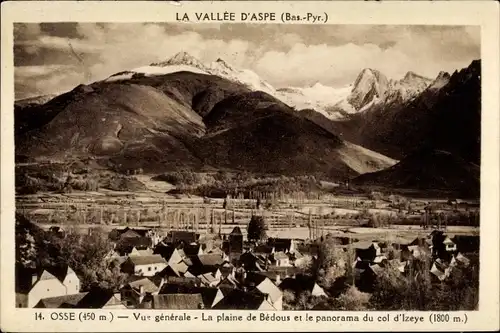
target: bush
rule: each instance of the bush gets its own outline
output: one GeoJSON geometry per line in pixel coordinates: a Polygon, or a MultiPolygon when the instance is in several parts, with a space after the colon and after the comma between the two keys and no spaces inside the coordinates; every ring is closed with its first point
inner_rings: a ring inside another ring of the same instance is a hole
{"type": "Polygon", "coordinates": [[[338,310],[353,311],[360,311],[367,310],[368,308],[371,295],[369,293],[365,293],[358,290],[355,286],[350,286],[344,294],[340,295],[336,300],[338,308],[338,310]]]}

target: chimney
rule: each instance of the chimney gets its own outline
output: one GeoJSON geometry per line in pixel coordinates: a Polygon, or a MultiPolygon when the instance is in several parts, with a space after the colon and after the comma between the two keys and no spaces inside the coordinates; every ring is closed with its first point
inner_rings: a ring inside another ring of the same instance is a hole
{"type": "Polygon", "coordinates": [[[139,286],[139,291],[140,295],[143,295],[144,293],[144,286],[142,285],[139,286]]]}
{"type": "Polygon", "coordinates": [[[38,275],[35,273],[36,274],[32,274],[32,280],[31,284],[32,286],[36,283],[38,279],[38,275]]]}
{"type": "Polygon", "coordinates": [[[279,274],[276,274],[275,284],[278,285],[281,283],[281,279],[279,274]]]}

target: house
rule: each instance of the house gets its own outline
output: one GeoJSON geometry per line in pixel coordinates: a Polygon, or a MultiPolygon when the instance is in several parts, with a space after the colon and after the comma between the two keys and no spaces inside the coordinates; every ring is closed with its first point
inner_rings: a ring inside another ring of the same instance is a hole
{"type": "Polygon", "coordinates": [[[167,267],[168,263],[161,255],[157,255],[141,256],[129,256],[127,260],[122,264],[122,271],[126,273],[141,276],[152,276],[161,271],[167,267]]]}
{"type": "Polygon", "coordinates": [[[130,256],[145,256],[152,255],[154,254],[152,249],[149,248],[140,250],[135,247],[134,247],[129,255],[130,256]]]}
{"type": "Polygon", "coordinates": [[[197,287],[184,285],[172,284],[167,284],[161,289],[162,294],[201,294],[202,296],[204,307],[206,309],[210,309],[221,300],[222,300],[224,296],[222,292],[219,288],[209,287],[197,287]]]}
{"type": "Polygon", "coordinates": [[[64,237],[66,233],[64,229],[58,226],[52,226],[49,228],[49,232],[58,237],[62,238],[64,237]]]}
{"type": "Polygon", "coordinates": [[[37,271],[20,269],[16,267],[16,307],[34,307],[41,299],[76,294],[80,293],[80,281],[73,270],[68,265],[62,265],[47,268],[37,271]]]}
{"type": "Polygon", "coordinates": [[[200,235],[195,232],[178,230],[173,230],[168,233],[166,238],[163,239],[163,242],[177,246],[183,244],[185,245],[195,243],[197,242],[200,236],[200,235]]]}
{"type": "Polygon", "coordinates": [[[74,308],[78,303],[88,292],[84,292],[80,293],[60,296],[44,298],[39,301],[33,308],[74,308]]]}
{"type": "Polygon", "coordinates": [[[219,269],[218,269],[214,272],[209,272],[201,274],[197,276],[200,280],[201,282],[204,286],[213,287],[217,286],[220,283],[221,279],[221,274],[219,269]]]}
{"type": "Polygon", "coordinates": [[[296,245],[294,240],[290,238],[270,238],[266,241],[268,245],[273,247],[275,251],[278,251],[287,253],[291,253],[295,252],[296,248],[296,245]]]}
{"type": "Polygon", "coordinates": [[[267,299],[276,310],[282,310],[283,296],[282,292],[270,279],[263,275],[257,273],[253,273],[249,272],[246,276],[244,280],[244,284],[250,291],[257,290],[263,294],[268,296],[267,299]]]}
{"type": "Polygon", "coordinates": [[[165,294],[169,293],[169,288],[173,288],[172,285],[176,286],[180,286],[190,288],[198,287],[202,286],[202,284],[199,278],[193,277],[195,278],[183,277],[167,277],[158,294],[165,294]]]}
{"type": "Polygon", "coordinates": [[[158,280],[149,278],[142,278],[128,283],[120,289],[121,299],[128,306],[132,306],[136,307],[140,305],[143,301],[146,296],[157,295],[165,283],[165,280],[163,279],[158,280]]]}
{"type": "Polygon", "coordinates": [[[239,279],[235,276],[229,275],[221,279],[221,280],[217,286],[219,289],[223,290],[224,288],[228,289],[232,289],[239,288],[241,284],[240,283],[240,279],[239,279]]]}
{"type": "Polygon", "coordinates": [[[452,259],[450,263],[450,266],[459,266],[468,267],[470,264],[470,260],[464,256],[460,253],[456,254],[458,255],[452,257],[452,259]]]}
{"type": "Polygon", "coordinates": [[[195,294],[161,294],[152,296],[152,308],[155,309],[186,310],[203,309],[205,305],[201,293],[195,294]]]}
{"type": "Polygon", "coordinates": [[[264,269],[266,265],[265,258],[263,261],[262,258],[257,256],[257,254],[250,252],[245,252],[240,256],[239,260],[239,264],[243,267],[244,267],[246,271],[264,271],[264,269]]]}
{"type": "Polygon", "coordinates": [[[445,267],[445,266],[439,264],[439,262],[434,262],[430,270],[431,274],[440,281],[444,281],[445,279],[449,277],[450,272],[451,272],[449,267],[445,267]]]}
{"type": "Polygon", "coordinates": [[[282,267],[274,266],[270,266],[267,271],[259,272],[257,273],[259,274],[268,277],[271,281],[277,285],[278,285],[286,278],[291,277],[295,277],[296,275],[301,273],[302,271],[301,269],[293,266],[286,266],[282,267]]]}
{"type": "Polygon", "coordinates": [[[355,244],[356,248],[355,249],[356,257],[360,258],[363,261],[367,261],[372,262],[375,258],[377,256],[381,255],[380,247],[375,243],[371,243],[368,247],[364,247],[367,245],[363,243],[364,244],[355,244]]]}
{"type": "Polygon", "coordinates": [[[278,251],[288,253],[293,253],[296,249],[296,245],[294,240],[293,239],[285,238],[269,238],[267,244],[272,247],[273,247],[275,251],[278,251]]]}
{"type": "Polygon", "coordinates": [[[97,287],[91,290],[76,304],[75,308],[100,309],[127,309],[127,306],[122,302],[120,293],[115,293],[111,290],[97,287]]]}
{"type": "Polygon", "coordinates": [[[290,259],[288,255],[284,252],[274,252],[271,256],[271,260],[275,266],[281,267],[285,267],[292,266],[290,263],[290,259]]]}
{"type": "Polygon", "coordinates": [[[191,258],[193,265],[211,266],[215,266],[219,267],[223,265],[226,261],[225,260],[224,255],[218,254],[200,254],[191,258]]]}
{"type": "Polygon", "coordinates": [[[152,240],[148,237],[124,237],[117,242],[115,247],[115,251],[121,256],[125,256],[130,254],[134,248],[137,250],[143,250],[150,249],[153,245],[152,240]]]}
{"type": "Polygon", "coordinates": [[[453,252],[457,251],[457,247],[455,243],[447,236],[446,237],[443,241],[444,247],[445,245],[445,250],[448,252],[453,252]]]}
{"type": "Polygon", "coordinates": [[[413,258],[422,258],[428,255],[430,255],[430,249],[424,246],[414,245],[410,245],[409,247],[408,245],[408,250],[413,258]]]}
{"type": "Polygon", "coordinates": [[[189,267],[187,272],[183,275],[186,277],[196,277],[200,280],[203,285],[208,286],[214,286],[218,285],[222,278],[222,274],[218,266],[212,266],[194,265],[189,267]]]}
{"type": "Polygon", "coordinates": [[[246,291],[237,289],[230,289],[227,293],[222,300],[219,301],[212,309],[227,310],[252,310],[269,311],[276,310],[269,301],[267,295],[263,294],[259,291],[255,291],[251,292],[246,291]]]}
{"type": "Polygon", "coordinates": [[[299,295],[301,293],[305,291],[309,292],[313,296],[327,296],[323,288],[318,285],[311,276],[302,274],[298,274],[293,278],[285,278],[278,286],[280,290],[293,292],[295,295],[299,295]]]}

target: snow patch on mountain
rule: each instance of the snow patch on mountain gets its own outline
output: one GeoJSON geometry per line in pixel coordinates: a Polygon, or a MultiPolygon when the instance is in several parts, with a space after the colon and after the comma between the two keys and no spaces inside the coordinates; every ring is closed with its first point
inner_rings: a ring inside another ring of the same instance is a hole
{"type": "Polygon", "coordinates": [[[293,87],[282,88],[277,90],[275,96],[289,105],[298,109],[312,109],[322,114],[331,119],[337,119],[343,116],[336,112],[329,111],[330,108],[340,101],[346,98],[350,93],[352,89],[352,86],[348,86],[337,88],[326,86],[318,82],[311,86],[303,88],[293,87]]]}

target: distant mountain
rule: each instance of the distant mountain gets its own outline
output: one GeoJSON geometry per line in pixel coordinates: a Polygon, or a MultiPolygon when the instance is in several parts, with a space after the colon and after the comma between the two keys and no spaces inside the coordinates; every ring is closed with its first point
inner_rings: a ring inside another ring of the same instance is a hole
{"type": "Polygon", "coordinates": [[[468,162],[461,158],[448,152],[429,149],[420,149],[393,166],[377,172],[364,174],[352,180],[352,183],[358,185],[372,185],[397,188],[428,190],[439,190],[452,191],[459,194],[464,197],[479,197],[480,185],[480,169],[478,165],[468,162]]]}
{"type": "Polygon", "coordinates": [[[105,80],[88,85],[82,85],[41,105],[25,111],[36,118],[16,116],[16,154],[36,159],[65,160],[93,157],[102,165],[122,171],[140,168],[149,174],[182,169],[202,170],[207,169],[227,169],[257,171],[261,173],[302,174],[322,175],[331,179],[340,179],[378,170],[393,165],[396,161],[343,140],[334,133],[318,125],[262,89],[267,84],[249,72],[234,69],[220,59],[207,67],[188,54],[181,53],[166,61],[113,75],[105,80]]]}
{"type": "Polygon", "coordinates": [[[165,61],[155,63],[145,66],[112,75],[105,81],[111,82],[127,80],[134,76],[150,76],[163,75],[183,71],[187,71],[200,74],[215,75],[233,82],[241,84],[252,90],[257,90],[266,92],[272,95],[275,93],[274,87],[262,79],[253,71],[245,69],[238,69],[231,66],[226,62],[220,58],[213,62],[206,65],[191,55],[185,52],[180,52],[169,59],[165,61]]]}
{"type": "Polygon", "coordinates": [[[418,149],[426,147],[450,152],[479,165],[480,151],[481,96],[480,73],[480,60],[475,60],[467,68],[457,71],[451,75],[441,72],[434,81],[430,83],[426,89],[412,99],[406,102],[394,102],[375,105],[363,112],[353,115],[350,119],[329,124],[342,138],[397,159],[401,159],[418,149]]]}

